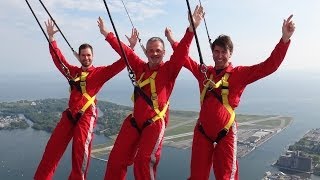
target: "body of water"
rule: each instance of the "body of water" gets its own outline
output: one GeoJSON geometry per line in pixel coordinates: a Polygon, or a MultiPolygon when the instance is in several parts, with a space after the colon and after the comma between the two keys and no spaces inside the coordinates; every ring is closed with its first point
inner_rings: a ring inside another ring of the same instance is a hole
{"type": "MultiPolygon", "coordinates": [[[[298,140],[310,129],[320,127],[320,117],[318,108],[320,107],[320,98],[317,93],[319,86],[310,88],[310,84],[319,79],[303,79],[296,76],[284,76],[280,73],[249,86],[243,95],[240,105],[236,112],[243,114],[273,114],[289,116],[293,117],[293,122],[290,126],[256,149],[251,153],[245,157],[239,160],[240,173],[240,179],[247,180],[257,180],[261,179],[266,171],[272,171],[277,170],[270,165],[278,159],[288,146],[298,140]]],[[[40,160],[46,143],[50,135],[46,132],[34,130],[30,128],[25,130],[0,131],[0,179],[11,180],[17,180],[32,179],[33,175],[40,160]]],[[[6,86],[0,86],[0,101],[13,101],[25,99],[61,98],[68,96],[68,86],[61,80],[57,80],[52,82],[46,81],[37,82],[35,78],[27,77],[23,81],[16,83],[0,80],[2,85],[6,82],[6,86]]],[[[163,150],[161,159],[158,170],[158,179],[163,180],[186,180],[189,174],[190,154],[190,149],[183,150],[166,147],[163,150]]],[[[171,109],[188,110],[199,110],[199,95],[197,82],[194,80],[179,80],[171,97],[171,109]]],[[[121,79],[110,80],[100,93],[99,100],[106,100],[125,105],[131,105],[130,99],[131,93],[130,81],[121,79]]],[[[71,153],[69,147],[56,170],[55,179],[67,179],[71,166],[71,153]]],[[[92,159],[89,171],[88,179],[103,179],[106,164],[104,162],[92,159]]],[[[100,136],[95,136],[94,144],[107,142],[107,138],[100,136]]],[[[130,167],[128,179],[133,179],[132,171],[130,167]]],[[[313,176],[312,179],[319,180],[320,178],[313,176]]]]}

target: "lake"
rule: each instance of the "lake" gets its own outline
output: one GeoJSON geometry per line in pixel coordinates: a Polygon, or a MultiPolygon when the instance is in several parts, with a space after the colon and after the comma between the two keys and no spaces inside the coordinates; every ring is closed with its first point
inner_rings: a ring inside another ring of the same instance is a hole
{"type": "MultiPolygon", "coordinates": [[[[244,93],[239,107],[235,112],[243,114],[263,114],[261,115],[273,114],[289,116],[293,117],[293,123],[286,129],[274,137],[245,157],[239,160],[240,170],[240,179],[247,180],[256,180],[261,179],[266,171],[273,171],[275,170],[271,165],[284,151],[288,146],[301,138],[309,129],[320,127],[319,109],[320,105],[320,98],[318,94],[319,85],[309,88],[313,82],[319,82],[319,78],[313,78],[305,79],[299,76],[283,74],[279,73],[258,82],[248,87],[244,93]]],[[[29,128],[25,130],[0,131],[0,179],[11,180],[17,180],[32,179],[33,175],[42,155],[46,143],[49,137],[48,133],[41,131],[36,131],[29,128]]],[[[29,76],[10,81],[1,78],[0,83],[5,86],[0,86],[0,101],[13,101],[24,99],[62,98],[68,96],[68,87],[64,81],[60,79],[49,77],[52,81],[39,80],[35,77],[29,76]]],[[[158,170],[158,179],[163,180],[182,180],[187,178],[189,174],[190,154],[190,150],[183,150],[166,147],[163,150],[161,159],[158,170]]],[[[171,98],[171,108],[182,110],[199,110],[198,94],[199,95],[195,79],[182,79],[178,80],[174,91],[171,98]]],[[[100,100],[106,100],[125,105],[131,105],[130,99],[132,88],[129,80],[117,78],[107,83],[98,96],[100,100]]],[[[71,166],[70,148],[68,148],[56,171],[55,179],[67,179],[71,166]]],[[[90,166],[88,179],[103,179],[105,168],[105,162],[96,160],[92,160],[90,166]]],[[[106,142],[107,138],[100,136],[95,136],[94,144],[106,142]]],[[[128,179],[133,179],[131,170],[129,170],[129,175],[128,179]]],[[[312,177],[312,179],[319,180],[319,177],[312,177]]]]}

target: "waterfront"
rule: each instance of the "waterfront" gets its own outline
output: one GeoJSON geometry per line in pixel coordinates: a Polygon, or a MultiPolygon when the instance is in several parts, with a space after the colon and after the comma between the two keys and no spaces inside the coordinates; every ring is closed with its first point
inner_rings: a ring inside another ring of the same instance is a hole
{"type": "MultiPolygon", "coordinates": [[[[242,97],[242,101],[236,112],[243,114],[280,115],[293,117],[293,122],[289,127],[277,134],[265,143],[243,158],[239,159],[240,173],[240,179],[247,180],[257,180],[261,179],[266,171],[272,171],[277,170],[272,165],[284,151],[288,145],[297,141],[309,130],[316,127],[320,127],[320,117],[318,113],[318,107],[320,107],[320,98],[317,94],[317,88],[308,89],[308,92],[302,94],[300,90],[296,88],[296,81],[300,82],[298,77],[288,81],[285,76],[280,78],[286,80],[282,82],[275,81],[280,77],[274,76],[274,78],[256,84],[249,87],[242,97]],[[284,85],[288,91],[280,91],[279,84],[284,85]],[[264,87],[261,93],[260,87],[264,87]]],[[[31,129],[26,130],[0,131],[0,179],[11,180],[20,180],[31,179],[42,154],[49,135],[48,133],[41,131],[35,131],[31,129]]],[[[63,83],[51,83],[42,82],[43,86],[40,86],[36,91],[32,88],[36,83],[30,82],[22,87],[18,86],[21,82],[15,80],[16,84],[4,83],[6,87],[1,85],[0,90],[3,92],[1,101],[11,101],[23,99],[36,99],[49,97],[54,98],[67,97],[67,86],[63,83]]],[[[158,179],[163,180],[182,180],[187,178],[189,173],[190,155],[190,149],[182,150],[167,147],[163,149],[162,155],[158,170],[158,179]]],[[[172,109],[197,110],[199,106],[197,86],[190,88],[191,83],[195,84],[195,81],[187,82],[179,81],[175,87],[175,91],[184,93],[173,93],[171,100],[172,109]]],[[[100,94],[100,99],[107,100],[123,104],[130,104],[130,97],[132,88],[119,88],[121,84],[113,80],[100,94]]],[[[58,180],[67,178],[71,167],[70,154],[70,149],[68,149],[58,167],[55,177],[58,180]]],[[[90,166],[88,179],[102,179],[105,169],[105,162],[96,160],[92,160],[90,166]]],[[[107,138],[96,135],[95,143],[104,143],[107,138]]],[[[315,79],[300,80],[306,85],[315,79]]],[[[129,170],[129,180],[133,179],[131,170],[129,170]]],[[[319,180],[320,178],[313,176],[312,179],[319,180]]]]}
{"type": "MultiPolygon", "coordinates": [[[[0,179],[13,180],[31,179],[42,154],[49,135],[48,133],[41,131],[36,131],[29,128],[25,130],[0,131],[0,142],[3,144],[0,148],[1,157],[0,160],[0,179]]],[[[241,179],[261,179],[265,171],[270,170],[275,170],[271,165],[284,150],[285,144],[288,140],[293,141],[295,137],[300,137],[297,132],[302,132],[302,136],[305,127],[292,130],[292,126],[276,135],[264,144],[257,148],[251,153],[243,158],[240,159],[240,175],[241,179]],[[251,171],[253,167],[256,171],[251,171]]],[[[185,179],[188,177],[190,157],[190,149],[184,150],[166,147],[165,146],[159,166],[158,173],[158,179],[163,180],[185,179]]],[[[55,177],[55,179],[66,179],[70,170],[71,166],[70,148],[69,147],[58,167],[55,177]]],[[[88,179],[102,179],[105,168],[105,162],[92,159],[89,172],[88,179]]],[[[95,136],[94,143],[103,143],[108,140],[102,136],[95,136]]],[[[129,170],[129,180],[133,179],[131,170],[129,170]]]]}

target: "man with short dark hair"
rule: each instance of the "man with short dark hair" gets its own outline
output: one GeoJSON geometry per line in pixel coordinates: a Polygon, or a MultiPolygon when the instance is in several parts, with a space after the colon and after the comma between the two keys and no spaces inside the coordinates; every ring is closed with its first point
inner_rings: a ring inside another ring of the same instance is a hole
{"type": "MultiPolygon", "coordinates": [[[[237,157],[237,124],[235,120],[235,114],[234,110],[238,105],[242,94],[246,86],[254,82],[271,74],[276,71],[284,59],[288,48],[290,44],[290,39],[295,30],[295,25],[291,20],[292,14],[288,19],[284,20],[282,27],[282,37],[270,55],[265,61],[255,65],[249,66],[241,66],[233,67],[230,61],[233,51],[233,44],[230,37],[225,35],[221,35],[216,38],[212,44],[211,48],[215,65],[206,67],[189,58],[184,65],[187,69],[191,71],[198,81],[200,93],[200,99],[201,107],[198,121],[194,129],[194,134],[193,138],[191,162],[191,174],[189,180],[208,180],[212,166],[217,180],[239,180],[237,157]]],[[[166,28],[166,37],[174,49],[179,45],[173,38],[171,30],[166,28]]]]}
{"type": "Polygon", "coordinates": [[[93,58],[93,50],[90,44],[82,44],[79,48],[78,59],[81,64],[81,67],[70,65],[60,51],[54,38],[54,34],[59,31],[54,29],[54,24],[50,19],[45,23],[51,45],[50,46],[50,52],[54,63],[61,73],[68,78],[70,86],[70,97],[67,109],[63,112],[60,120],[53,132],[46,146],[44,154],[35,174],[34,179],[37,180],[52,180],[56,168],[71,139],[73,139],[72,148],[72,169],[68,179],[71,180],[82,180],[86,179],[89,162],[94,129],[98,115],[96,105],[97,102],[96,95],[106,81],[107,81],[113,77],[125,68],[125,62],[121,59],[109,66],[94,67],[92,64],[93,58]]]}

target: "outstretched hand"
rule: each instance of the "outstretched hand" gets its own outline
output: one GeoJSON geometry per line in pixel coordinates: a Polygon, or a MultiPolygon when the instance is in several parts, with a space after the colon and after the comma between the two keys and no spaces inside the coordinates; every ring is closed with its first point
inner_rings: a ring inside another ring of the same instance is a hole
{"type": "Polygon", "coordinates": [[[172,30],[168,27],[166,27],[165,31],[165,35],[167,39],[170,43],[172,45],[175,41],[173,37],[173,35],[172,30]]]}
{"type": "Polygon", "coordinates": [[[45,24],[47,32],[49,39],[50,42],[54,41],[54,34],[59,31],[57,30],[55,30],[54,27],[55,26],[53,21],[50,19],[48,19],[46,23],[45,21],[45,24]]]}
{"type": "Polygon", "coordinates": [[[101,17],[99,17],[97,22],[98,24],[99,30],[100,28],[100,33],[106,37],[108,35],[109,31],[105,28],[104,23],[101,17]]]}
{"type": "Polygon", "coordinates": [[[282,30],[282,39],[285,43],[289,41],[289,40],[293,34],[295,30],[295,25],[291,19],[292,19],[293,15],[290,15],[288,18],[283,21],[282,30]]]}
{"type": "MultiPolygon", "coordinates": [[[[192,15],[192,18],[195,29],[199,26],[201,22],[204,17],[205,13],[204,14],[203,7],[201,6],[197,5],[192,15]]],[[[193,30],[191,20],[189,15],[188,14],[188,19],[190,24],[189,29],[189,31],[193,32],[193,30]]]]}
{"type": "Polygon", "coordinates": [[[133,50],[138,40],[139,34],[139,33],[136,28],[132,28],[131,36],[129,37],[126,35],[125,35],[127,39],[128,40],[130,45],[128,46],[133,50]]]}

